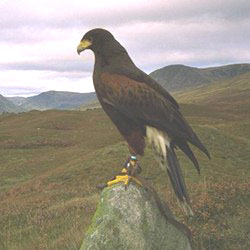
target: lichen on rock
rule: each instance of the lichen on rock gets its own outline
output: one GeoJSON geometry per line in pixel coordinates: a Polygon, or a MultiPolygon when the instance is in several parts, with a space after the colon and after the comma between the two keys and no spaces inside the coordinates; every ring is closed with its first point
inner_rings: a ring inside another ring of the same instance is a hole
{"type": "Polygon", "coordinates": [[[186,233],[178,225],[182,225],[175,221],[168,209],[163,209],[159,206],[159,202],[155,196],[144,188],[131,183],[125,191],[124,184],[117,184],[111,187],[106,188],[102,191],[99,204],[93,219],[92,223],[89,228],[80,250],[113,250],[111,249],[128,250],[169,250],[191,250],[191,245],[190,240],[186,233]]]}

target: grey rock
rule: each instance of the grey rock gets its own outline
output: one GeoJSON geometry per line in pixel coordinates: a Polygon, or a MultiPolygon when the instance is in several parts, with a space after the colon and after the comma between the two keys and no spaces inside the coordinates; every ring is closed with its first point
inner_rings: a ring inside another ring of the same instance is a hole
{"type": "Polygon", "coordinates": [[[80,250],[111,250],[113,249],[126,250],[188,250],[192,249],[188,229],[183,225],[176,221],[168,208],[160,202],[158,196],[154,191],[144,188],[132,183],[131,182],[126,191],[123,184],[117,184],[107,188],[102,191],[100,201],[92,222],[86,234],[80,250]]]}

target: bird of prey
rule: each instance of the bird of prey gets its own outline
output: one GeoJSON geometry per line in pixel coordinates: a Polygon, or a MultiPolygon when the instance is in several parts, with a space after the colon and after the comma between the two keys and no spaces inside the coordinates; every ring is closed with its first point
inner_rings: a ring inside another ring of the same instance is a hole
{"type": "Polygon", "coordinates": [[[161,167],[165,168],[169,176],[174,191],[178,199],[185,209],[191,211],[190,206],[190,200],[178,160],[175,151],[176,148],[180,148],[192,162],[199,173],[200,171],[198,162],[189,145],[189,143],[194,145],[210,158],[209,153],[190,126],[181,113],[177,102],[164,88],[148,75],[138,68],[131,59],[126,50],[114,37],[110,32],[104,29],[98,28],[89,31],[84,35],[77,48],[78,54],[87,49],[92,50],[95,56],[93,79],[95,90],[100,103],[106,113],[115,125],[128,144],[130,155],[125,168],[123,168],[122,175],[117,176],[115,180],[108,182],[108,186],[118,182],[123,182],[127,185],[131,178],[136,180],[136,175],[140,172],[140,168],[137,162],[137,155],[142,156],[144,152],[146,138],[153,148],[161,167]]]}

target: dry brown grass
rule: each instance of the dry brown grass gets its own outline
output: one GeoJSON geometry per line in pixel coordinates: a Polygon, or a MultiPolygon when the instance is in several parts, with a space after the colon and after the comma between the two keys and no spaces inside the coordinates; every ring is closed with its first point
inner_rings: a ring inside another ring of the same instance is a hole
{"type": "MultiPolygon", "coordinates": [[[[119,171],[128,154],[127,147],[109,120],[101,110],[95,110],[85,112],[61,111],[31,112],[17,115],[5,115],[0,117],[0,250],[34,250],[38,249],[47,250],[75,250],[79,248],[97,205],[99,194],[95,185],[106,180],[119,171]]],[[[161,197],[169,203],[177,217],[191,228],[197,249],[211,249],[227,250],[250,249],[249,237],[250,217],[249,209],[250,205],[249,167],[250,157],[250,121],[244,113],[230,115],[226,111],[208,108],[204,111],[203,106],[184,105],[184,110],[189,120],[210,151],[212,158],[211,162],[196,151],[201,167],[202,176],[200,178],[182,154],[178,154],[187,182],[195,215],[191,218],[186,218],[178,207],[167,180],[167,175],[158,168],[151,151],[147,150],[145,157],[141,162],[144,176],[149,177],[150,181],[161,197]]]]}

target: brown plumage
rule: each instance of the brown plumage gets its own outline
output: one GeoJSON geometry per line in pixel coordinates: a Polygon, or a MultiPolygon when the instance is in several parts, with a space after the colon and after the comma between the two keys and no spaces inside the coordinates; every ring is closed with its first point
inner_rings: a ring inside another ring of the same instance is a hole
{"type": "Polygon", "coordinates": [[[175,148],[178,147],[187,155],[199,172],[199,165],[188,144],[190,143],[196,146],[209,157],[210,157],[208,152],[180,112],[178,103],[175,100],[167,91],[148,75],[136,67],[127,52],[111,33],[103,29],[95,29],[86,33],[83,37],[77,49],[78,53],[86,49],[92,50],[95,55],[95,63],[93,77],[94,84],[97,96],[104,110],[116,126],[119,131],[128,143],[131,155],[144,155],[145,139],[147,136],[149,141],[153,146],[162,166],[166,166],[174,190],[180,201],[189,204],[190,202],[188,194],[178,161],[175,152],[175,148]]]}

